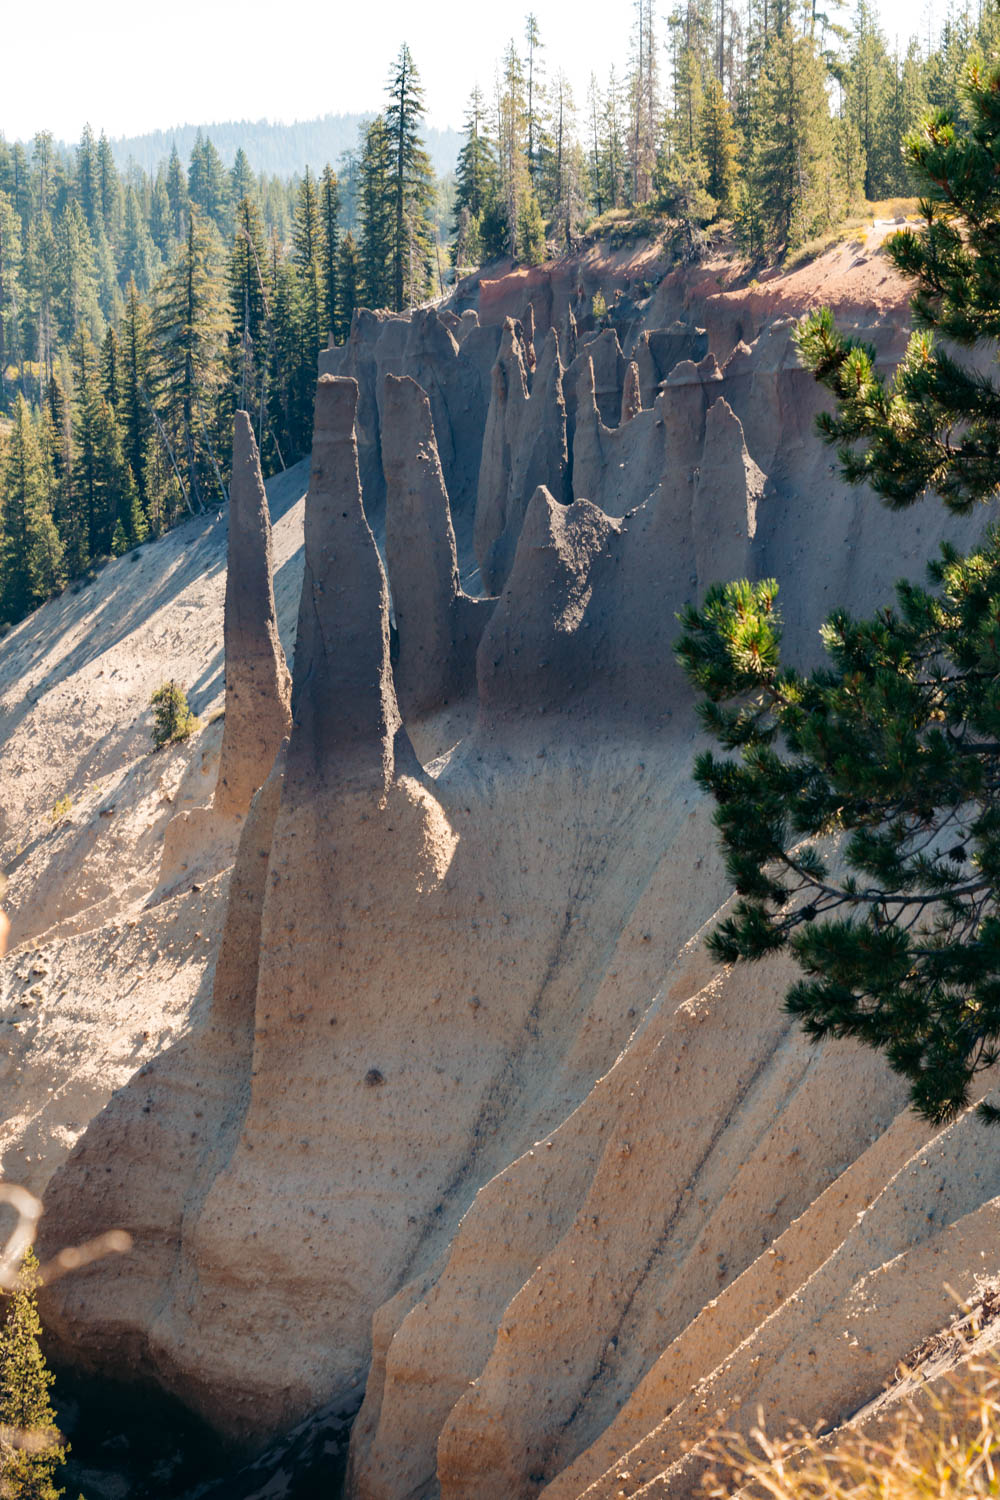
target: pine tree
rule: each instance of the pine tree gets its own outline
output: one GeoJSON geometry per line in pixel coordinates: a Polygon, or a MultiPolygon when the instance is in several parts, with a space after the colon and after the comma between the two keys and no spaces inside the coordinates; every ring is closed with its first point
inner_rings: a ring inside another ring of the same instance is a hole
{"type": "Polygon", "coordinates": [[[656,157],[656,129],[659,112],[657,50],[655,33],[653,0],[634,0],[636,23],[633,32],[629,92],[630,121],[629,130],[630,197],[633,203],[645,203],[650,197],[656,157]]]}
{"type": "Polygon", "coordinates": [[[390,305],[393,293],[391,200],[390,196],[390,147],[384,119],[379,115],[365,130],[359,170],[358,215],[361,227],[359,254],[361,274],[360,290],[367,306],[374,309],[390,305]]]}
{"type": "Polygon", "coordinates": [[[8,195],[0,190],[0,409],[7,409],[7,394],[6,366],[12,352],[19,351],[21,342],[19,320],[19,307],[21,296],[19,273],[22,261],[21,228],[8,195]]]}
{"type": "Polygon", "coordinates": [[[37,1309],[37,1290],[40,1279],[37,1259],[30,1247],[25,1253],[18,1282],[7,1298],[6,1318],[0,1333],[0,1427],[8,1431],[37,1435],[36,1441],[20,1444],[0,1437],[0,1489],[13,1500],[58,1500],[64,1491],[56,1486],[54,1480],[69,1451],[57,1429],[50,1397],[54,1377],[49,1371],[39,1345],[41,1325],[37,1309]]]}
{"type": "Polygon", "coordinates": [[[95,182],[101,227],[110,242],[116,243],[121,230],[123,201],[122,187],[110,143],[102,130],[96,153],[95,182]]]}
{"type": "Polygon", "coordinates": [[[339,307],[342,334],[345,339],[349,336],[354,313],[358,305],[361,272],[357,245],[351,232],[347,231],[341,240],[338,259],[338,277],[340,298],[339,307]]]}
{"type": "Polygon", "coordinates": [[[257,195],[257,184],[247,156],[243,148],[239,147],[235,155],[233,166],[229,174],[229,194],[232,207],[234,211],[238,209],[244,198],[256,201],[257,195]]]}
{"type": "Polygon", "coordinates": [[[339,287],[340,195],[337,176],[328,162],[324,167],[319,187],[320,249],[319,258],[323,308],[323,333],[340,343],[345,335],[341,320],[339,287]]]}
{"type": "Polygon", "coordinates": [[[150,441],[158,441],[151,413],[148,387],[152,357],[150,312],[141,300],[135,281],[131,279],[126,291],[120,338],[120,394],[118,406],[122,428],[124,452],[137,486],[141,503],[147,518],[152,516],[154,507],[146,483],[146,449],[150,441]]]}
{"type": "Polygon", "coordinates": [[[424,112],[422,85],[408,45],[401,46],[388,87],[388,102],[384,116],[389,157],[392,216],[390,231],[390,255],[392,275],[392,306],[398,312],[427,296],[431,231],[429,213],[433,190],[433,173],[418,129],[424,112]]]}
{"type": "Polygon", "coordinates": [[[63,582],[63,554],[60,540],[48,508],[43,457],[27,403],[20,394],[15,402],[12,426],[2,452],[0,506],[0,623],[17,621],[47,598],[63,582]]]}
{"type": "Polygon", "coordinates": [[[525,24],[525,40],[527,52],[525,125],[527,134],[526,147],[526,162],[529,176],[534,178],[538,159],[540,128],[539,117],[543,91],[541,80],[542,69],[539,54],[544,49],[536,16],[532,13],[527,16],[525,24]]]}
{"type": "Polygon", "coordinates": [[[92,231],[96,226],[101,213],[98,177],[97,144],[90,123],[84,125],[76,155],[76,188],[77,200],[82,211],[88,228],[92,231]]]}
{"type": "Polygon", "coordinates": [[[458,157],[456,169],[455,224],[456,236],[453,253],[456,264],[475,264],[484,249],[482,227],[488,211],[496,206],[498,191],[498,175],[495,149],[487,133],[485,106],[481,91],[477,86],[470,97],[465,123],[465,140],[458,157]]]}
{"type": "Polygon", "coordinates": [[[830,121],[824,68],[814,43],[788,23],[773,35],[767,46],[760,86],[759,116],[763,135],[757,159],[762,208],[769,245],[795,246],[831,222],[827,192],[833,164],[833,135],[830,121]]]}
{"type": "Polygon", "coordinates": [[[143,293],[147,293],[161,274],[163,267],[162,260],[142,212],[138,197],[130,184],[125,193],[119,267],[119,275],[124,284],[132,278],[143,293]]]}
{"type": "Polygon", "coordinates": [[[67,341],[72,339],[81,325],[85,322],[93,337],[101,337],[103,320],[98,302],[98,279],[94,245],[80,205],[70,201],[55,224],[53,278],[54,308],[60,334],[67,341]]]}
{"type": "Polygon", "coordinates": [[[158,252],[164,258],[168,257],[173,236],[173,216],[166,184],[166,177],[162,167],[152,188],[149,221],[149,233],[158,252]]]}
{"type": "Polygon", "coordinates": [[[102,343],[99,364],[99,377],[101,393],[105,401],[117,408],[120,402],[122,387],[122,369],[121,350],[117,333],[109,326],[102,343]]]}
{"type": "Polygon", "coordinates": [[[531,191],[531,182],[527,167],[527,108],[525,82],[522,63],[512,40],[504,55],[497,105],[497,131],[501,203],[504,210],[507,238],[506,251],[516,259],[521,249],[520,233],[525,207],[531,191]]]}
{"type": "Polygon", "coordinates": [[[299,283],[302,357],[314,372],[321,341],[321,327],[323,315],[323,297],[321,285],[322,233],[319,198],[314,179],[307,165],[297,194],[292,239],[292,260],[297,270],[299,283]]]}
{"type": "Polygon", "coordinates": [[[219,487],[218,462],[213,442],[212,419],[216,395],[225,378],[228,319],[215,242],[200,214],[191,207],[183,247],[159,286],[153,324],[155,356],[152,377],[155,401],[174,442],[178,462],[184,466],[188,490],[194,505],[203,505],[209,490],[219,487]]]}
{"type": "Polygon", "coordinates": [[[253,413],[266,402],[266,380],[269,352],[269,324],[268,301],[272,289],[269,284],[267,252],[259,212],[249,197],[244,197],[236,210],[236,224],[227,277],[232,326],[231,345],[235,388],[239,407],[253,413]]]}
{"type": "Polygon", "coordinates": [[[699,126],[699,144],[701,157],[705,165],[705,188],[718,205],[718,213],[725,217],[732,212],[737,175],[737,143],[731,111],[718,78],[712,75],[707,82],[699,126]]]}
{"type": "Polygon", "coordinates": [[[219,154],[210,137],[204,137],[199,129],[190,157],[187,192],[191,203],[216,225],[221,231],[226,232],[229,203],[228,183],[219,154]]]}
{"type": "MultiPolygon", "coordinates": [[[[187,178],[175,144],[173,144],[168,164],[165,186],[172,217],[171,233],[174,239],[179,239],[184,235],[187,215],[189,211],[190,201],[187,178]]],[[[162,246],[164,253],[167,247],[162,246]]]]}
{"type": "MultiPolygon", "coordinates": [[[[716,798],[716,821],[738,903],[709,940],[714,956],[729,963],[789,949],[803,974],[784,1002],[811,1037],[850,1036],[882,1052],[909,1084],[912,1104],[931,1121],[944,1122],[968,1104],[976,1075],[1000,1060],[1000,757],[996,684],[1000,670],[1000,530],[994,525],[969,557],[946,545],[930,570],[930,588],[900,582],[894,607],[861,621],[838,609],[824,627],[828,668],[805,676],[782,664],[775,582],[715,585],[700,610],[686,609],[677,656],[705,696],[701,719],[728,754],[699,756],[695,779],[716,798]],[[825,846],[832,835],[841,836],[836,865],[825,846]]],[[[967,128],[946,112],[935,113],[907,149],[923,194],[924,224],[895,233],[885,245],[895,267],[916,282],[911,307],[916,330],[896,375],[888,380],[874,368],[874,349],[839,334],[825,308],[803,321],[797,338],[804,361],[835,396],[836,408],[818,419],[821,436],[837,446],[845,479],[867,483],[893,508],[905,508],[931,489],[956,513],[1000,495],[1000,389],[996,380],[958,352],[1000,338],[1000,192],[994,167],[1000,147],[1000,68],[973,68],[964,93],[967,128]]],[[[1000,1109],[986,1105],[986,1119],[1000,1121],[1000,1109]]]]}

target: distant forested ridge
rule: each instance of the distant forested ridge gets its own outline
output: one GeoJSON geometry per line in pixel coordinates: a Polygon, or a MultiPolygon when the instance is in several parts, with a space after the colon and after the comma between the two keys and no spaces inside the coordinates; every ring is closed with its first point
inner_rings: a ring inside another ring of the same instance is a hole
{"type": "MultiPolygon", "coordinates": [[[[327,114],[319,118],[287,124],[246,120],[196,125],[188,124],[136,136],[111,138],[110,143],[119,171],[125,171],[131,159],[146,172],[154,174],[161,161],[167,161],[174,146],[183,159],[187,159],[199,134],[211,138],[225,166],[231,167],[240,148],[254,162],[256,170],[286,178],[302,172],[307,165],[318,174],[326,162],[337,162],[343,153],[354,149],[360,128],[370,123],[375,111],[364,113],[327,114]]],[[[453,172],[462,142],[461,132],[425,127],[424,136],[428,156],[438,177],[453,172]]]]}

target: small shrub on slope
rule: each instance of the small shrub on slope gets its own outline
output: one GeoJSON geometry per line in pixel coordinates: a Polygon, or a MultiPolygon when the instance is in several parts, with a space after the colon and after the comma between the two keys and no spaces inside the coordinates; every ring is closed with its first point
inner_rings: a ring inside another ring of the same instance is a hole
{"type": "Polygon", "coordinates": [[[171,680],[162,684],[154,693],[151,699],[154,715],[152,736],[155,748],[159,749],[169,743],[183,741],[198,727],[199,722],[190,709],[185,691],[176,681],[171,680]]]}

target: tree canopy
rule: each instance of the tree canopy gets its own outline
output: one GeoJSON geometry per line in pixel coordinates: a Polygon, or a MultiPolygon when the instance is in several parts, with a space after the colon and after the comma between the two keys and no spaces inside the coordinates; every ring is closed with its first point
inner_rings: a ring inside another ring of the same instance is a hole
{"type": "MultiPolygon", "coordinates": [[[[702,693],[701,718],[726,755],[699,755],[694,775],[716,801],[715,819],[737,901],[708,942],[720,961],[754,960],[787,948],[803,972],[785,1000],[811,1037],[852,1036],[884,1052],[891,1066],[909,1081],[912,1104],[931,1121],[946,1121],[969,1102],[977,1074],[1000,1058],[1000,533],[994,526],[968,557],[947,546],[930,566],[928,588],[898,583],[895,604],[862,621],[837,610],[822,629],[830,664],[806,676],[783,664],[776,582],[738,582],[712,587],[701,609],[685,609],[677,657],[702,693]]],[[[873,350],[838,333],[827,310],[806,318],[797,335],[803,359],[836,397],[836,410],[820,418],[820,435],[838,447],[843,474],[853,483],[867,483],[892,507],[906,506],[929,488],[957,512],[996,496],[1000,487],[1000,392],[994,379],[958,352],[1000,332],[1000,70],[972,67],[963,94],[969,124],[938,110],[908,142],[909,162],[923,185],[922,226],[895,233],[886,246],[893,263],[916,282],[912,305],[916,328],[901,366],[890,379],[875,370],[873,350]]]]}

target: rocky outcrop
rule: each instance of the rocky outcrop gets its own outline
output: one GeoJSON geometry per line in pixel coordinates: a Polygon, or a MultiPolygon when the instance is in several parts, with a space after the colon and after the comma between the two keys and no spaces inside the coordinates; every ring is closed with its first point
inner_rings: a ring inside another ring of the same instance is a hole
{"type": "Polygon", "coordinates": [[[226,713],[214,807],[224,815],[245,815],[254,793],[268,776],[280,743],[289,733],[291,683],[278,633],[273,586],[270,519],[257,449],[248,414],[242,411],[235,412],[229,515],[228,558],[224,637],[226,681],[226,713]]]}
{"type": "Polygon", "coordinates": [[[718,398],[706,415],[703,449],[692,499],[692,524],[699,599],[710,583],[754,576],[758,510],[765,493],[765,476],[747,452],[741,423],[724,398],[718,398]]]}
{"type": "Polygon", "coordinates": [[[601,633],[586,619],[602,558],[607,560],[610,544],[620,527],[587,499],[563,507],[543,485],[537,489],[528,507],[509,578],[483,637],[478,656],[479,700],[485,712],[523,715],[556,708],[591,685],[600,665],[596,659],[601,633]]]}
{"type": "Polygon", "coordinates": [[[469,309],[459,319],[448,309],[418,309],[406,318],[385,314],[357,313],[347,343],[320,354],[320,372],[355,378],[359,388],[357,439],[360,472],[366,512],[374,525],[381,528],[386,480],[382,456],[384,416],[380,404],[387,374],[412,377],[424,390],[430,402],[441,465],[451,502],[460,550],[465,555],[471,552],[471,533],[492,371],[499,345],[500,328],[480,326],[476,311],[469,309]]]}
{"type": "Polygon", "coordinates": [[[623,389],[619,426],[627,423],[641,411],[642,407],[638,364],[633,360],[627,364],[623,389]]]}
{"type": "Polygon", "coordinates": [[[492,607],[491,601],[470,598],[461,590],[454,533],[428,396],[412,378],[388,375],[383,389],[383,462],[387,484],[386,552],[399,648],[394,673],[398,700],[405,719],[420,716],[461,699],[474,690],[476,648],[492,607]]]}
{"type": "Polygon", "coordinates": [[[676,366],[683,361],[700,362],[708,352],[708,336],[706,330],[677,320],[670,327],[643,330],[637,341],[632,356],[638,366],[638,374],[643,406],[651,405],[661,384],[676,366]]]}
{"type": "Polygon", "coordinates": [[[508,318],[493,373],[493,385],[484,438],[476,506],[474,544],[486,593],[498,593],[509,571],[529,500],[539,485],[546,485],[557,499],[565,499],[568,463],[566,415],[558,341],[554,330],[547,335],[529,391],[524,349],[517,325],[508,318]]]}

